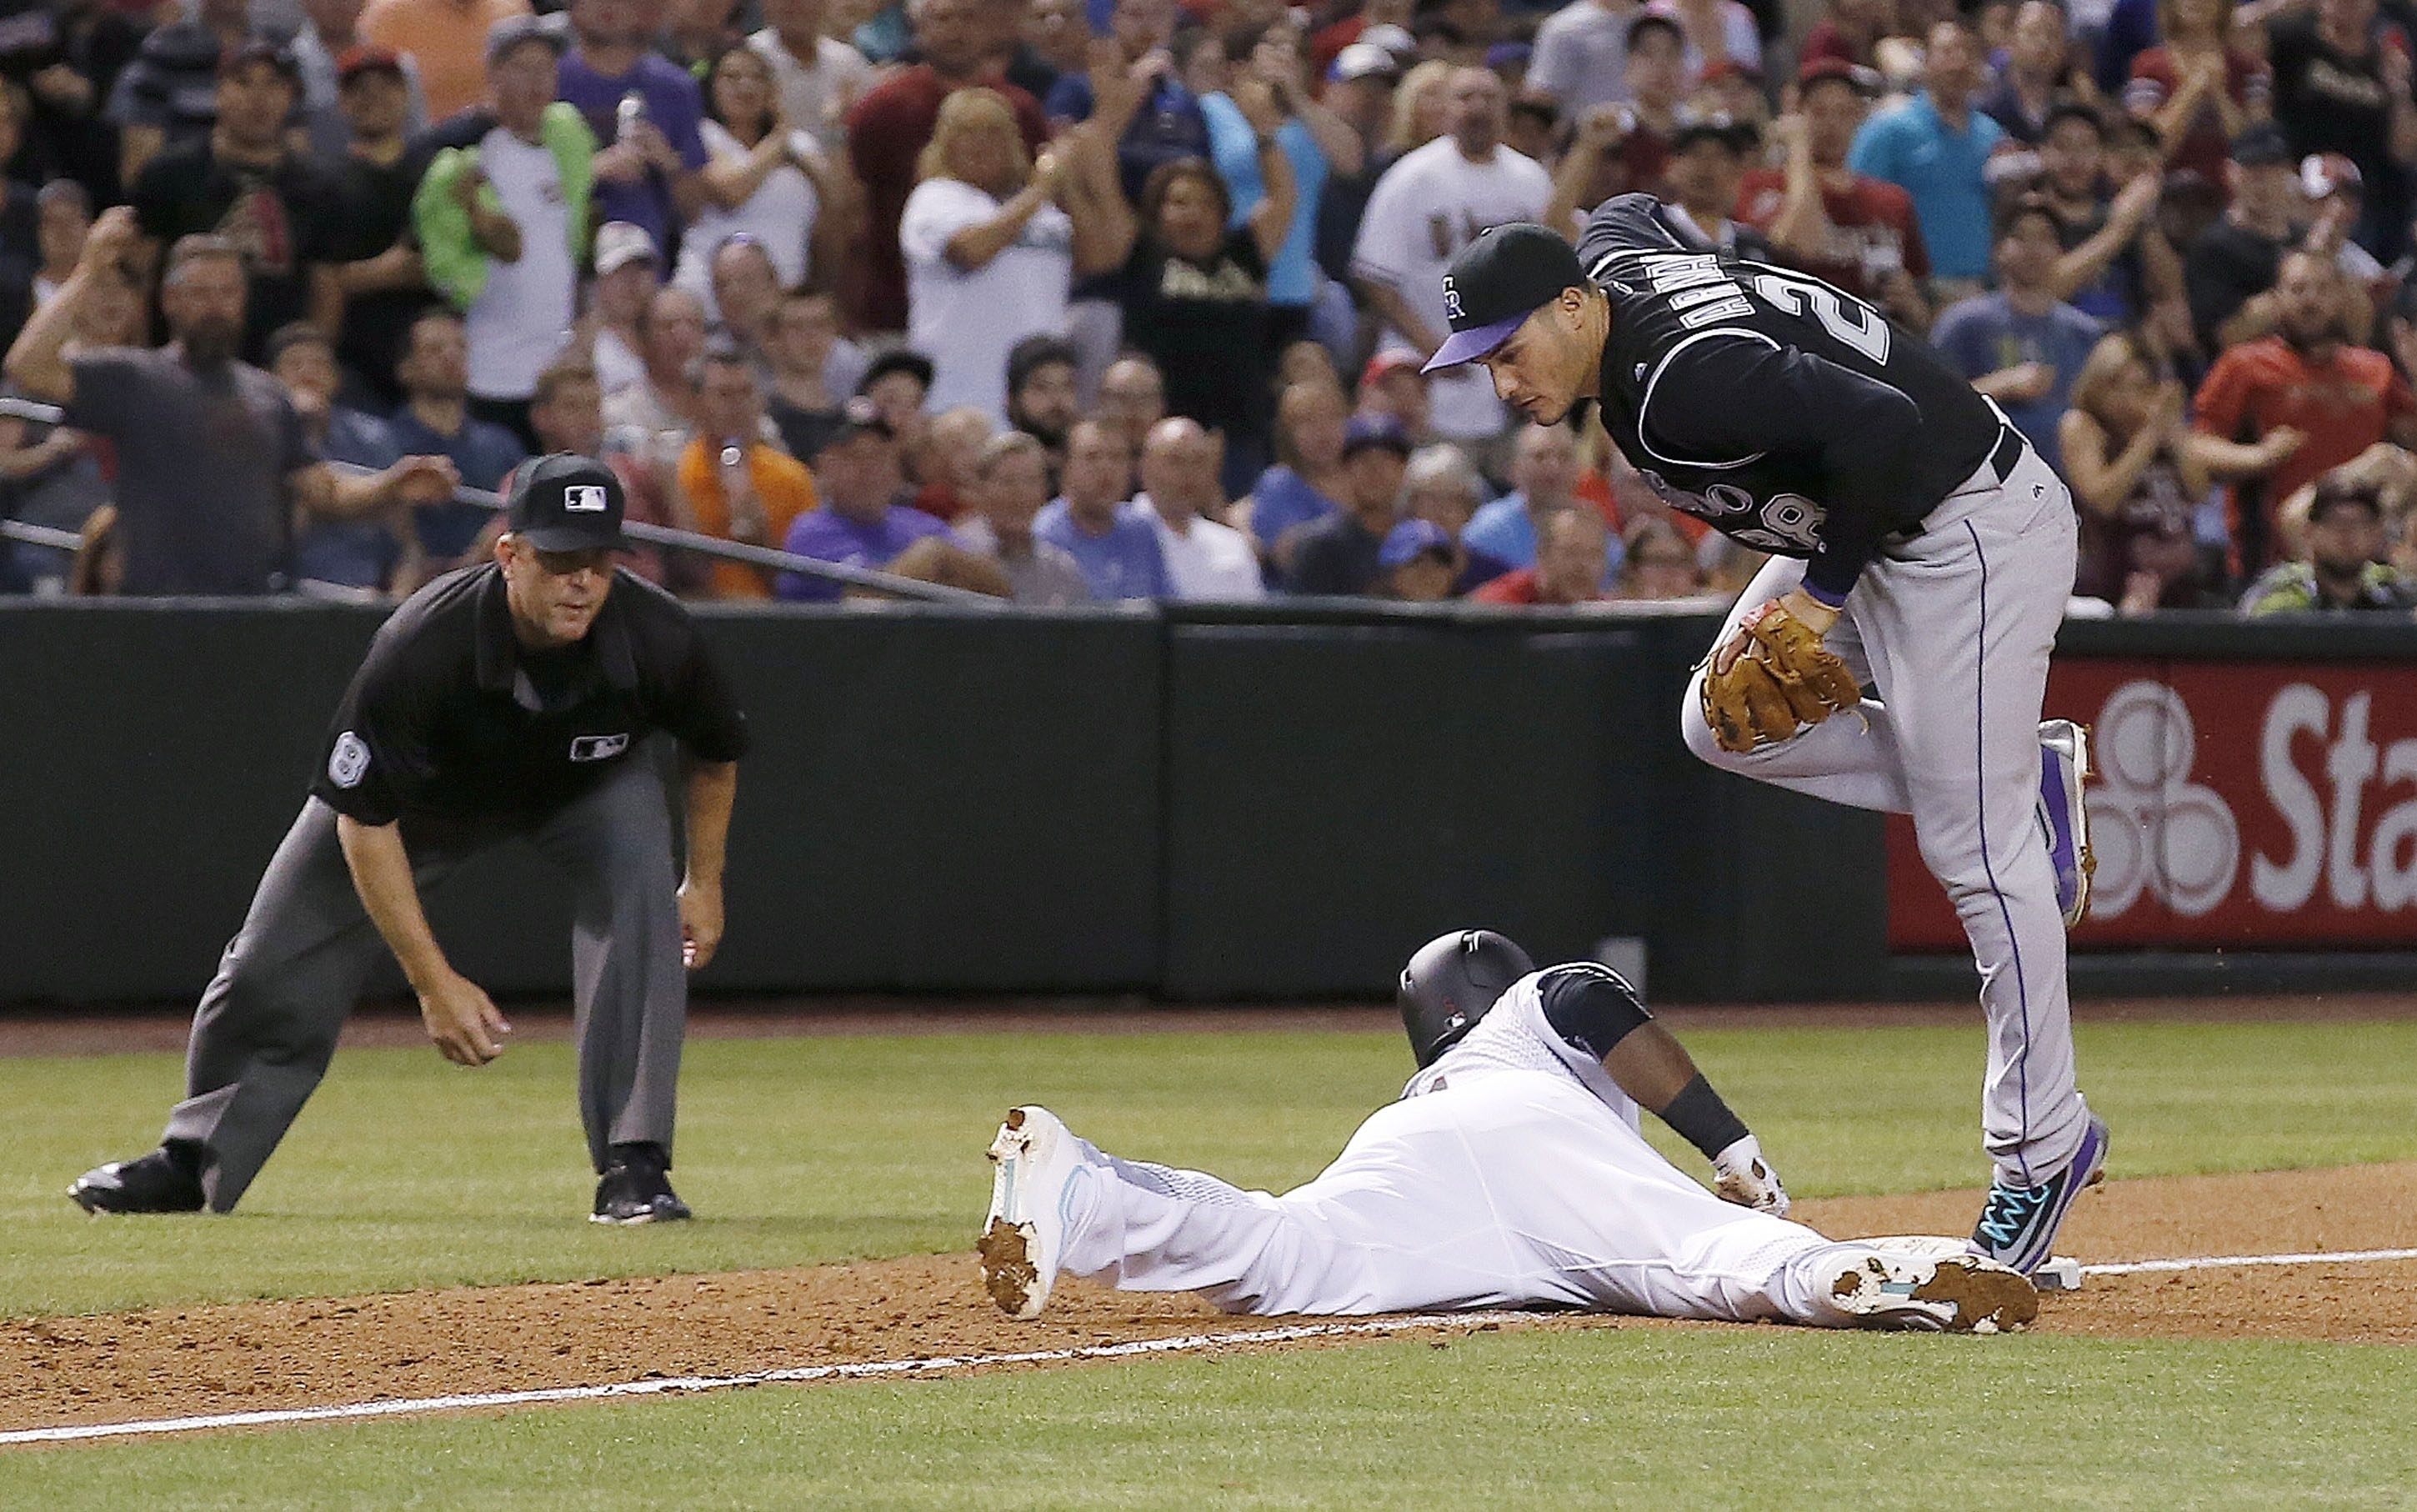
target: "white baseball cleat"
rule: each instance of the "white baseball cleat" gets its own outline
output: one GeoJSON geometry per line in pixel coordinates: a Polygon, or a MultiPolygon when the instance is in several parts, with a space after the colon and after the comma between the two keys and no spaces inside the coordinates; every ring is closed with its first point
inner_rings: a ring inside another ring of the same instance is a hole
{"type": "Polygon", "coordinates": [[[1011,1108],[987,1153],[995,1167],[993,1196],[978,1246],[986,1291],[1002,1311],[1018,1320],[1038,1319],[1047,1304],[1063,1256],[1067,1224],[1066,1205],[1075,1175],[1086,1167],[1076,1139],[1058,1118],[1038,1106],[1011,1108]]]}
{"type": "Polygon", "coordinates": [[[1993,1260],[1969,1254],[1925,1254],[1883,1247],[1888,1241],[1879,1241],[1832,1283],[1832,1297],[1836,1306],[1867,1327],[1878,1329],[1990,1334],[2018,1329],[2034,1321],[2038,1311],[2037,1291],[2022,1274],[1993,1260]]]}

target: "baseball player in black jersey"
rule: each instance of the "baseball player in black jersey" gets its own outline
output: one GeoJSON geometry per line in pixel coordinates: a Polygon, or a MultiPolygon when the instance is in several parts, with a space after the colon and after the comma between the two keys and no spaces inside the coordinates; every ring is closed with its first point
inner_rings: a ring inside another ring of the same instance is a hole
{"type": "Polygon", "coordinates": [[[1608,200],[1590,218],[1576,249],[1542,225],[1493,227],[1455,257],[1444,280],[1451,333],[1428,367],[1482,362],[1501,397],[1539,424],[1558,424],[1591,399],[1610,436],[1660,497],[1773,558],[1741,598],[1690,690],[1680,720],[1690,749],[1717,766],[1839,802],[1912,816],[1925,862],[1957,907],[1979,966],[1991,1040],[1983,1122],[1997,1175],[1971,1247],[2027,1273],[2042,1267],[2071,1200],[2102,1174],[2107,1138],[2076,1088],[2065,978],[2065,929],[2086,909],[2089,858],[2080,787],[2089,769],[2085,730],[2040,717],[2050,652],[2075,574],[2076,521],[2066,488],[2004,418],[1927,346],[1862,302],[1800,272],[1717,256],[1688,237],[1650,195],[1608,200]]]}

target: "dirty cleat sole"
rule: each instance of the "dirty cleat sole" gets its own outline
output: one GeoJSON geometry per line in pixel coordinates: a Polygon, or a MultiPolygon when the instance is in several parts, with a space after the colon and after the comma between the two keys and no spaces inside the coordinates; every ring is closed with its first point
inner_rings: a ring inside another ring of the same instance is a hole
{"type": "Polygon", "coordinates": [[[2036,1319],[2038,1292],[2022,1274],[1975,1255],[1948,1255],[1936,1258],[1875,1250],[1833,1280],[1831,1292],[1838,1306],[1872,1328],[1934,1332],[1992,1334],[2022,1328],[2036,1319]]]}
{"type": "Polygon", "coordinates": [[[978,1245],[986,1292],[1004,1314],[1021,1320],[1038,1319],[1047,1305],[1062,1258],[1072,1183],[1084,1165],[1079,1143],[1059,1119],[1037,1106],[1011,1108],[987,1153],[995,1167],[992,1200],[978,1245]]]}

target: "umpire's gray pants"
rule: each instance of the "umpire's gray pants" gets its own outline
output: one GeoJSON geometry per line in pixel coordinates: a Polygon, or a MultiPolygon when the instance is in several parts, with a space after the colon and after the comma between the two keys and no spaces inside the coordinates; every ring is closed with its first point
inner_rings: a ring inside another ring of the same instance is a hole
{"type": "MultiPolygon", "coordinates": [[[[651,1140],[670,1151],[687,1000],[669,817],[662,787],[651,764],[630,758],[591,792],[526,831],[403,824],[416,883],[424,896],[473,855],[513,838],[525,839],[570,878],[574,892],[573,971],[580,1105],[592,1162],[601,1171],[611,1144],[651,1140]]],[[[214,1212],[232,1211],[323,1077],[343,1023],[387,948],[360,902],[338,841],[334,810],[312,797],[270,861],[243,924],[199,1005],[189,1046],[186,1099],[173,1109],[164,1138],[197,1141],[207,1148],[203,1187],[214,1212]]]]}

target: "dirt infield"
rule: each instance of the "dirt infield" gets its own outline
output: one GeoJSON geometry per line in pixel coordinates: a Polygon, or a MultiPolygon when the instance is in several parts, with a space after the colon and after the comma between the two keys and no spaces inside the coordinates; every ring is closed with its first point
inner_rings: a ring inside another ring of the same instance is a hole
{"type": "MultiPolygon", "coordinates": [[[[969,1253],[800,1269],[304,1300],[0,1323],[0,1429],[700,1375],[727,1375],[815,1364],[1067,1348],[1265,1326],[1265,1320],[1224,1318],[1188,1297],[1122,1294],[1069,1283],[1039,1324],[1009,1323],[988,1305],[969,1253]]],[[[2417,1162],[2337,1169],[2117,1183],[2077,1205],[2061,1246],[2090,1261],[2388,1248],[2417,1239],[2417,1162]]],[[[2115,1338],[2255,1337],[2417,1344],[2417,1261],[2333,1263],[2093,1277],[2080,1294],[2046,1298],[2039,1331],[2115,1338]]],[[[1796,1214],[1834,1235],[1961,1231],[1971,1222],[1978,1192],[1805,1201],[1796,1214]]],[[[1563,1316],[1514,1327],[1725,1327],[1563,1316]]]]}

